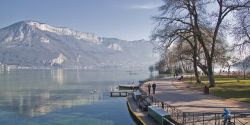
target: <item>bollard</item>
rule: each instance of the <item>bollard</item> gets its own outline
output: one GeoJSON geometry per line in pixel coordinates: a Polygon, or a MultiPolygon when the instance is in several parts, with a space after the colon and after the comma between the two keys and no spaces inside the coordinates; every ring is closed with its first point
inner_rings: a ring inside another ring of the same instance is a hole
{"type": "Polygon", "coordinates": [[[204,93],[205,94],[209,94],[209,87],[205,86],[204,87],[203,91],[204,93]]]}

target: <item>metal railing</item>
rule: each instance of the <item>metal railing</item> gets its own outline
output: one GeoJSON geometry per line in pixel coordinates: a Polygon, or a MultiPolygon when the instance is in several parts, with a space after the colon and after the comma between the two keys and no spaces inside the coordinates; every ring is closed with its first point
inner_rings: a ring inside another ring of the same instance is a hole
{"type": "MultiPolygon", "coordinates": [[[[176,122],[175,124],[180,125],[224,125],[224,119],[222,116],[223,113],[213,112],[205,112],[207,113],[201,112],[183,112],[180,110],[179,110],[177,106],[173,106],[159,100],[153,96],[151,95],[147,95],[147,92],[141,90],[141,93],[148,96],[146,97],[151,100],[151,105],[156,105],[163,108],[164,110],[170,114],[172,120],[176,122]]],[[[236,125],[250,125],[250,112],[231,112],[231,121],[236,125]]]]}
{"type": "Polygon", "coordinates": [[[170,114],[172,120],[173,120],[177,123],[183,123],[184,117],[183,112],[176,107],[168,104],[164,102],[162,102],[156,99],[152,96],[151,98],[152,98],[153,105],[156,105],[163,108],[164,110],[170,114]]]}
{"type": "MultiPolygon", "coordinates": [[[[224,123],[223,113],[216,113],[212,112],[208,113],[190,112],[186,112],[182,114],[184,115],[184,118],[182,124],[189,125],[219,125],[223,125],[224,123]]],[[[232,112],[231,115],[231,122],[232,122],[236,125],[250,125],[250,113],[240,112],[232,112]]]]}
{"type": "MultiPolygon", "coordinates": [[[[163,108],[164,110],[170,114],[172,121],[173,119],[176,123],[174,124],[185,125],[224,125],[224,123],[223,112],[220,113],[216,112],[205,112],[207,113],[201,112],[183,112],[176,107],[177,106],[172,106],[164,102],[162,102],[158,100],[152,96],[149,96],[152,102],[152,105],[156,105],[163,108]]],[[[232,122],[236,125],[250,125],[250,112],[231,112],[231,122],[232,122]]]]}

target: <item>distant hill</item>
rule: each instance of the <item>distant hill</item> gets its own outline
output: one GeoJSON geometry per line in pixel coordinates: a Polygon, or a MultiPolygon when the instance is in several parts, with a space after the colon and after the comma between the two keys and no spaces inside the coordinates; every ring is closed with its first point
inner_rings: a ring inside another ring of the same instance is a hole
{"type": "Polygon", "coordinates": [[[0,64],[15,65],[25,67],[45,67],[82,68],[97,68],[114,67],[121,68],[142,67],[146,67],[155,63],[159,58],[153,54],[153,45],[148,41],[143,40],[131,41],[122,40],[115,38],[111,38],[99,37],[91,33],[79,32],[68,28],[56,27],[51,26],[47,24],[42,23],[35,21],[22,21],[0,29],[0,64]]]}

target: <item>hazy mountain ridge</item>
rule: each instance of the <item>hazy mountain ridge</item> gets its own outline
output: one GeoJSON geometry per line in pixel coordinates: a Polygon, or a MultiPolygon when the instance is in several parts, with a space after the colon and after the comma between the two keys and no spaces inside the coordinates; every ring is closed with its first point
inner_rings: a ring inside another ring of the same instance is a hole
{"type": "Polygon", "coordinates": [[[143,40],[133,41],[128,41],[122,40],[115,38],[111,38],[99,37],[94,34],[75,31],[71,29],[67,28],[54,27],[47,24],[41,23],[34,21],[22,21],[0,29],[0,63],[4,64],[13,65],[33,67],[51,67],[56,66],[72,68],[79,67],[84,68],[117,66],[119,67],[146,66],[152,64],[157,61],[157,57],[153,56],[153,45],[148,41],[143,40]]]}

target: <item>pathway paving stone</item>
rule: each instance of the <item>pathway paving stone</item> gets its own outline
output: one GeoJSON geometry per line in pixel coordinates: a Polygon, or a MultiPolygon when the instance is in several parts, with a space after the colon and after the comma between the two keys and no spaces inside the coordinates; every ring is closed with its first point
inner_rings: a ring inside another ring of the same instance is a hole
{"type": "Polygon", "coordinates": [[[157,85],[156,90],[156,94],[152,94],[155,98],[168,104],[176,107],[183,112],[223,112],[223,108],[226,107],[232,112],[250,112],[250,105],[246,103],[244,103],[232,100],[220,98],[212,95],[204,95],[202,91],[196,90],[192,90],[188,85],[181,82],[177,82],[174,78],[166,78],[162,79],[154,80],[146,82],[141,88],[146,92],[147,92],[147,84],[150,83],[156,83],[157,85]]]}

